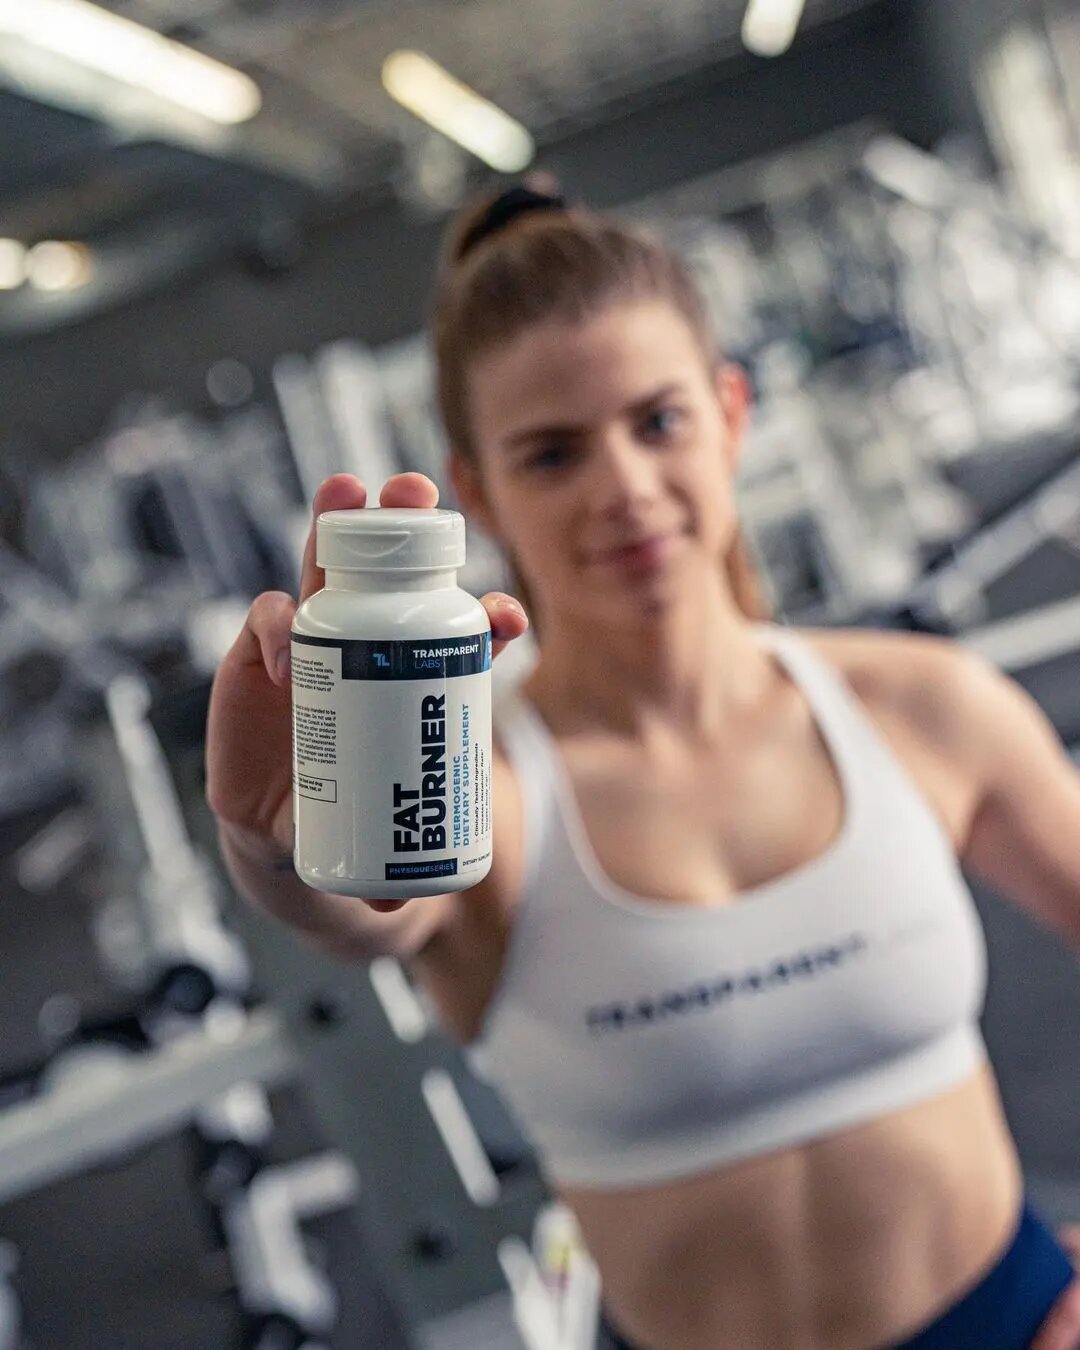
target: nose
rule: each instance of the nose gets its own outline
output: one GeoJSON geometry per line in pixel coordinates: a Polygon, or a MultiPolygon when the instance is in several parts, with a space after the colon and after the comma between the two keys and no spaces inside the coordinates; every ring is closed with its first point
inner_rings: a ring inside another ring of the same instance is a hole
{"type": "Polygon", "coordinates": [[[626,434],[609,434],[596,444],[592,453],[588,486],[593,506],[603,516],[617,518],[631,515],[642,506],[653,501],[658,494],[659,472],[656,457],[626,434]]]}

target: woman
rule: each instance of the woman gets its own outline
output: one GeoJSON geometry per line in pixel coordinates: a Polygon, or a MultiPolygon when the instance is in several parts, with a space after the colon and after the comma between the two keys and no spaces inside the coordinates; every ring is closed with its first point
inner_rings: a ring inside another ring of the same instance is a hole
{"type": "MultiPolygon", "coordinates": [[[[207,734],[208,796],[237,888],[337,956],[399,955],[427,988],[450,1032],[471,1048],[532,1136],[552,1187],[577,1215],[623,1344],[646,1350],[865,1350],[883,1346],[1064,1350],[1080,1345],[1080,1298],[1064,1251],[1024,1204],[1020,1169],[977,1027],[985,971],[982,936],[957,858],[1080,945],[1080,781],[1038,707],[1014,684],[947,641],[880,632],[792,630],[764,621],[738,532],[733,486],[749,399],[741,372],[715,362],[701,303],[682,268],[660,244],[546,195],[519,188],[466,214],[448,244],[434,324],[440,397],[459,499],[511,556],[539,634],[539,661],[499,724],[493,870],[472,891],[409,902],[360,902],[307,889],[292,872],[288,652],[292,596],[262,594],[215,679],[207,734]]],[[[432,507],[438,495],[430,480],[406,473],[384,485],[382,505],[432,507]]],[[[521,606],[504,594],[485,597],[498,651],[527,627],[521,606]]],[[[320,487],[314,512],[365,505],[364,485],[338,474],[320,487]]],[[[322,586],[311,531],[300,599],[322,586]]]]}

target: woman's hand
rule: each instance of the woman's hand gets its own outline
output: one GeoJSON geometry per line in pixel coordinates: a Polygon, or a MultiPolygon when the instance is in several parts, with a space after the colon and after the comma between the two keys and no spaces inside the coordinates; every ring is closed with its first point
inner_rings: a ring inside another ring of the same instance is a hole
{"type": "MultiPolygon", "coordinates": [[[[1061,1295],[1031,1346],[1031,1350],[1080,1350],[1080,1274],[1061,1295]]],[[[1068,1224],[1058,1230],[1058,1239],[1068,1251],[1073,1260],[1074,1267],[1080,1272],[1080,1224],[1068,1224]]]]}
{"type": "MultiPolygon", "coordinates": [[[[291,856],[293,845],[290,646],[291,624],[298,602],[285,592],[264,592],[253,601],[242,629],[216,673],[210,697],[205,755],[207,800],[214,814],[244,841],[245,851],[279,859],[291,856]]],[[[354,475],[338,474],[323,481],[314,497],[312,522],[303,556],[299,604],[324,586],[324,571],[316,565],[316,519],[323,511],[365,507],[367,488],[354,475]]],[[[415,472],[390,477],[379,494],[381,506],[429,509],[438,505],[438,489],[431,480],[415,472]]],[[[527,628],[528,622],[518,602],[506,594],[490,593],[481,600],[491,623],[493,657],[527,628]]]]}

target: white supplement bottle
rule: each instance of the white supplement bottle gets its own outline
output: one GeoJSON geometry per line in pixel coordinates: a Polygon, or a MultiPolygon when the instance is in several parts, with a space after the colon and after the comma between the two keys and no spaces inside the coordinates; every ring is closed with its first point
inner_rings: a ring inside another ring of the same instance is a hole
{"type": "Polygon", "coordinates": [[[465,526],[461,514],[445,510],[366,508],[323,512],[316,521],[316,561],[325,571],[325,586],[297,608],[292,626],[294,866],[301,879],[316,889],[372,899],[400,899],[466,889],[483,878],[491,864],[491,638],[486,610],[456,583],[456,571],[465,562],[465,526]]]}

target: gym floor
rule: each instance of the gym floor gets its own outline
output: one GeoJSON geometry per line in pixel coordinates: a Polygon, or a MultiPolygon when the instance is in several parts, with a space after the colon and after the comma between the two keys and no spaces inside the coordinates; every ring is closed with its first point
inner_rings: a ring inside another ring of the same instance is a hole
{"type": "MultiPolygon", "coordinates": [[[[13,1241],[22,1259],[13,1281],[22,1303],[29,1346],[37,1350],[233,1350],[239,1325],[225,1256],[213,1249],[212,1234],[193,1185],[185,1136],[179,1132],[108,1168],[65,1179],[0,1207],[0,1237],[13,1241]]],[[[1080,1036],[1080,982],[1075,955],[1001,899],[975,886],[990,948],[991,974],[984,1029],[1033,1196],[1054,1221],[1080,1218],[1080,1036]]],[[[0,1074],[42,1053],[39,1012],[46,999],[60,992],[72,996],[88,1011],[116,1004],[116,991],[95,953],[89,922],[93,900],[93,868],[70,876],[53,891],[28,893],[17,885],[12,854],[49,819],[46,811],[0,825],[0,948],[4,953],[4,977],[0,985],[0,1074]]],[[[321,1218],[308,1226],[342,1304],[337,1330],[327,1343],[336,1350],[403,1350],[410,1344],[401,1323],[416,1324],[417,1309],[394,1310],[375,1271],[386,1259],[383,1233],[359,1211],[321,1218]]],[[[1001,615],[1077,590],[1080,560],[1049,550],[1004,582],[993,602],[1001,615]]],[[[277,1161],[302,1156],[341,1142],[327,1137],[298,1086],[287,1086],[270,1094],[277,1126],[272,1155],[277,1161]]],[[[1031,675],[1031,688],[1078,731],[1079,653],[1031,675]]],[[[181,748],[177,774],[194,835],[205,841],[213,836],[199,789],[201,748],[196,742],[181,748]]],[[[989,463],[980,481],[975,464],[969,467],[969,489],[991,513],[1016,488],[1016,477],[989,463]]],[[[389,1148],[384,1155],[356,1159],[362,1179],[391,1175],[401,1162],[389,1148]]],[[[354,1033],[357,1064],[369,1052],[368,1031],[359,1024],[354,1033]]],[[[1033,477],[1039,465],[1029,459],[1025,471],[1033,477]]]]}

